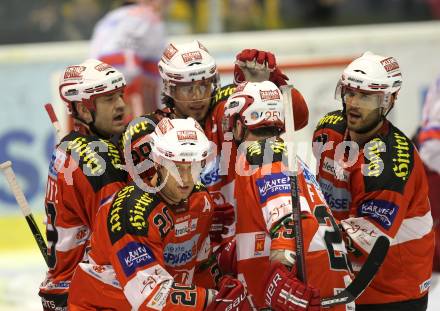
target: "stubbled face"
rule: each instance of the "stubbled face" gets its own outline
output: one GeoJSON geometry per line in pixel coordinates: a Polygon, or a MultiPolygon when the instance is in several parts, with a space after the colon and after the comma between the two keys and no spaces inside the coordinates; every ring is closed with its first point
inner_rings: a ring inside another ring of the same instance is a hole
{"type": "Polygon", "coordinates": [[[171,91],[171,96],[174,100],[175,111],[178,118],[187,117],[191,117],[200,122],[204,120],[208,112],[211,100],[212,86],[213,86],[212,79],[196,81],[189,83],[182,83],[173,87],[171,91]]]}
{"type": "Polygon", "coordinates": [[[117,92],[97,97],[95,100],[96,111],[95,116],[95,127],[102,133],[109,136],[122,133],[125,127],[124,121],[126,109],[125,103],[122,98],[123,94],[122,90],[117,91],[117,92]]]}
{"type": "Polygon", "coordinates": [[[358,133],[367,133],[376,127],[381,120],[382,109],[379,107],[382,100],[382,95],[377,93],[373,94],[349,89],[344,92],[344,100],[346,107],[347,126],[349,130],[358,133]]]}
{"type": "Polygon", "coordinates": [[[161,166],[157,169],[160,176],[165,179],[168,174],[168,177],[164,186],[161,190],[161,193],[171,200],[177,203],[188,198],[192,191],[194,187],[194,181],[192,175],[192,163],[174,163],[175,167],[171,166],[169,167],[161,166]],[[181,184],[179,181],[180,178],[181,184]]]}

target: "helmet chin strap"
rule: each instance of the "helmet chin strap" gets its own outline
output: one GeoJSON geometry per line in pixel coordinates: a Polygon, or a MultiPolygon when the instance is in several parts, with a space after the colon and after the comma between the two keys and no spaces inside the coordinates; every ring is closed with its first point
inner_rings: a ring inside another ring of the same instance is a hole
{"type": "Polygon", "coordinates": [[[86,123],[89,127],[92,132],[98,136],[105,139],[109,139],[111,136],[112,135],[105,134],[100,131],[95,125],[96,117],[96,112],[94,111],[90,111],[92,117],[92,121],[88,123],[86,123]]]}

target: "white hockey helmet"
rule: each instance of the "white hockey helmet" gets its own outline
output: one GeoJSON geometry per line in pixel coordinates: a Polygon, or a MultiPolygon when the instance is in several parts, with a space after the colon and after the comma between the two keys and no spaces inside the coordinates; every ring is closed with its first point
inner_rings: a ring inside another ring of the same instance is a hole
{"type": "Polygon", "coordinates": [[[78,65],[68,66],[61,75],[59,83],[59,93],[62,100],[66,103],[69,113],[72,113],[72,102],[82,102],[88,109],[92,111],[96,110],[94,99],[99,96],[115,92],[124,88],[126,84],[123,74],[110,65],[107,64],[95,59],[89,59],[78,65]]]}
{"type": "Polygon", "coordinates": [[[338,83],[335,92],[335,98],[338,100],[342,99],[344,92],[349,89],[356,90],[362,90],[363,92],[382,95],[380,106],[386,109],[389,108],[391,101],[391,95],[396,93],[400,90],[402,82],[402,76],[399,65],[396,59],[392,57],[386,57],[374,54],[371,52],[367,51],[360,57],[351,62],[344,70],[338,83]]]}
{"type": "Polygon", "coordinates": [[[219,81],[218,72],[215,60],[209,53],[207,49],[198,41],[182,44],[176,44],[170,43],[165,50],[158,64],[159,71],[164,83],[164,93],[169,96],[172,97],[171,91],[172,87],[181,84],[190,83],[201,80],[212,79],[213,83],[213,92],[218,87],[219,81]]]}
{"type": "Polygon", "coordinates": [[[284,110],[282,94],[276,85],[268,80],[261,82],[244,82],[238,85],[234,92],[228,99],[225,108],[223,123],[223,132],[231,132],[236,121],[239,117],[243,123],[250,130],[263,127],[275,127],[280,129],[280,131],[284,130],[284,110]]]}
{"type": "Polygon", "coordinates": [[[175,119],[163,118],[157,125],[154,132],[151,135],[151,150],[153,161],[160,163],[160,158],[179,163],[201,162],[206,160],[209,154],[210,147],[210,143],[203,130],[197,121],[192,118],[182,119],[175,119]]]}

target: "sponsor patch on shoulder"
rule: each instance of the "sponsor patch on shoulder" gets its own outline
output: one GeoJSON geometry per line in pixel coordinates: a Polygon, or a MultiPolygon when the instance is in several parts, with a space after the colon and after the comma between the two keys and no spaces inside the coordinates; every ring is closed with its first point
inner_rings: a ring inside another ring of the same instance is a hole
{"type": "Polygon", "coordinates": [[[395,218],[398,212],[399,207],[393,203],[385,200],[371,200],[362,203],[358,210],[359,214],[363,216],[368,216],[372,218],[384,228],[389,229],[392,225],[395,218]]]}
{"type": "Polygon", "coordinates": [[[130,242],[123,248],[117,253],[118,258],[120,262],[126,276],[128,277],[134,273],[137,268],[143,267],[156,260],[150,248],[143,244],[136,242],[130,242]]]}
{"type": "Polygon", "coordinates": [[[271,197],[275,195],[284,193],[286,194],[290,194],[290,187],[289,176],[285,175],[282,173],[277,173],[275,174],[267,175],[260,178],[255,181],[257,185],[260,197],[260,203],[264,203],[271,197]]]}

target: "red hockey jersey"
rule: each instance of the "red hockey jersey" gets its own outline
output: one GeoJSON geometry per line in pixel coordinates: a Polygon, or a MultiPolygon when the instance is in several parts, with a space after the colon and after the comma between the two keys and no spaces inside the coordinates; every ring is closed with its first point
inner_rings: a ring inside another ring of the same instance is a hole
{"type": "Polygon", "coordinates": [[[361,267],[378,236],[383,235],[390,239],[391,245],[384,262],[371,284],[356,302],[360,304],[379,304],[417,299],[427,294],[430,286],[434,245],[433,223],[428,198],[428,188],[426,176],[418,153],[409,139],[387,120],[378,134],[362,147],[346,139],[348,135],[346,121],[341,111],[335,111],[328,114],[320,120],[314,134],[315,151],[319,162],[319,181],[325,197],[336,218],[340,220],[346,232],[354,242],[356,249],[349,254],[355,271],[361,267]]]}
{"type": "Polygon", "coordinates": [[[208,232],[213,210],[213,202],[203,186],[196,185],[186,204],[179,206],[168,206],[161,198],[159,194],[148,194],[133,183],[128,183],[115,197],[112,203],[102,206],[98,214],[97,226],[91,237],[90,263],[80,263],[72,283],[68,306],[74,310],[83,310],[93,305],[96,309],[127,310],[203,310],[206,306],[207,289],[215,286],[214,278],[219,277],[218,270],[202,269],[201,265],[207,261],[211,250],[208,232]]]}
{"type": "Polygon", "coordinates": [[[83,259],[88,241],[95,222],[95,217],[99,206],[105,202],[125,184],[126,172],[120,167],[121,161],[118,149],[109,141],[94,136],[81,134],[77,132],[72,132],[66,136],[55,150],[52,156],[49,169],[45,201],[45,206],[47,219],[46,230],[48,246],[49,270],[45,280],[40,287],[41,293],[58,294],[67,292],[74,271],[78,263],[83,259]]]}
{"type": "MultiPolygon", "coordinates": [[[[284,174],[287,170],[287,163],[281,161],[286,159],[286,151],[284,143],[279,140],[262,140],[249,145],[245,154],[240,155],[236,167],[237,173],[235,181],[235,194],[237,201],[237,223],[236,232],[238,277],[246,284],[256,307],[264,307],[264,276],[270,265],[269,258],[271,250],[285,250],[294,251],[295,247],[293,227],[290,219],[292,211],[289,176],[284,174]]],[[[338,291],[346,287],[351,281],[345,246],[337,225],[332,216],[314,176],[306,165],[298,158],[299,171],[298,180],[302,218],[303,235],[305,248],[308,283],[313,286],[319,288],[323,297],[335,295],[338,291]]],[[[332,310],[353,310],[353,304],[333,307],[332,310]]]]}

